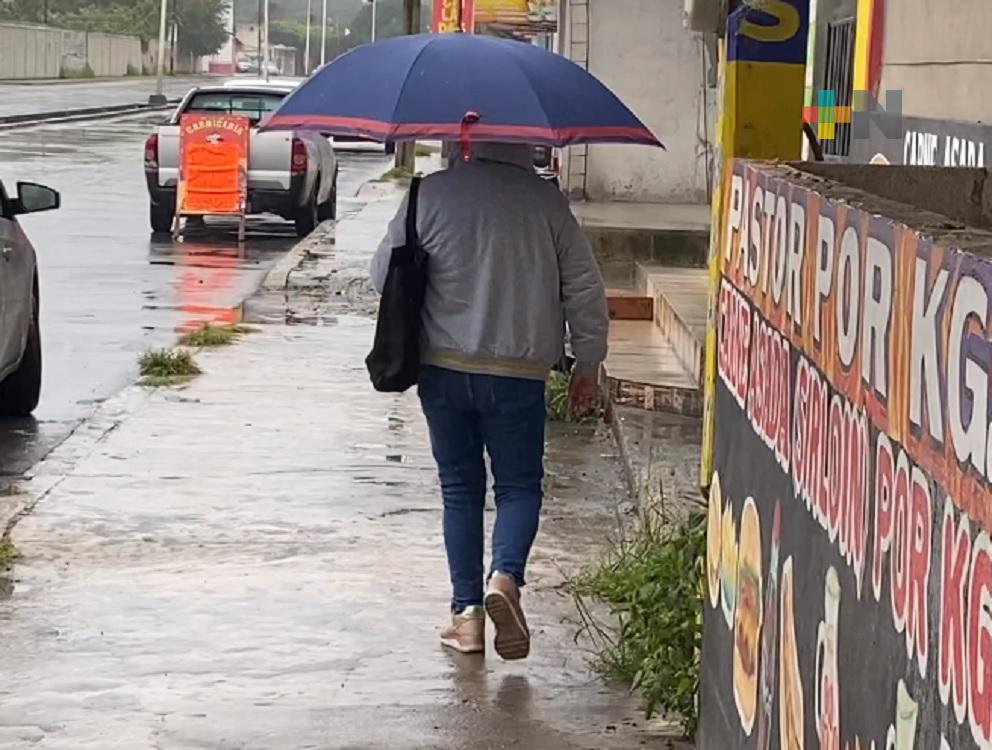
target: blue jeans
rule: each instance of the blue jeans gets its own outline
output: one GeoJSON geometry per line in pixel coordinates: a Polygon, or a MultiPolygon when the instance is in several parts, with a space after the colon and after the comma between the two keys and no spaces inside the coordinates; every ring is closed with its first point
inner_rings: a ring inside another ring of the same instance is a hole
{"type": "Polygon", "coordinates": [[[538,529],[542,498],[545,410],[545,385],[541,381],[462,373],[435,367],[425,367],[420,375],[419,394],[430,432],[433,453],[438,466],[443,498],[443,530],[453,592],[452,609],[482,604],[484,591],[484,505],[486,490],[485,451],[489,456],[493,475],[497,514],[493,537],[491,570],[510,575],[523,586],[526,563],[538,529]]]}

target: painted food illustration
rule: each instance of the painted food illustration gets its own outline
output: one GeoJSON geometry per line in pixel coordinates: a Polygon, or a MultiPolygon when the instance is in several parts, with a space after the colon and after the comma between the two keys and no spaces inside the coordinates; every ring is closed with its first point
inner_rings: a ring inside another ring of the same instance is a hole
{"type": "Polygon", "coordinates": [[[742,727],[749,736],[754,728],[757,707],[759,639],[762,616],[762,586],[760,522],[754,499],[748,497],[742,512],[738,553],[737,594],[734,633],[733,681],[735,699],[742,727]]]}
{"type": "Polygon", "coordinates": [[[707,577],[709,598],[712,607],[718,607],[720,594],[720,569],[722,538],[721,533],[722,506],[723,502],[719,474],[714,473],[709,495],[707,526],[707,577]]]}
{"type": "Polygon", "coordinates": [[[780,747],[784,750],[804,750],[804,698],[798,659],[793,592],[793,564],[790,556],[783,565],[780,584],[781,594],[780,620],[779,703],[780,747]]]}
{"type": "Polygon", "coordinates": [[[732,504],[728,502],[723,512],[721,533],[720,572],[720,583],[723,611],[728,627],[733,627],[737,592],[737,579],[738,551],[736,537],[736,528],[734,522],[732,504]]]}

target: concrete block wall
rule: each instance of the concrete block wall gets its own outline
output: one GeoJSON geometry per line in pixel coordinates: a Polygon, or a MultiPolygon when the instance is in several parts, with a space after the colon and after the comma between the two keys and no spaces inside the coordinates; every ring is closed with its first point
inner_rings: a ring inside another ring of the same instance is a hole
{"type": "Polygon", "coordinates": [[[87,61],[96,76],[101,77],[127,76],[129,67],[135,71],[142,71],[143,59],[140,40],[136,37],[95,33],[88,33],[87,38],[87,61]]]}
{"type": "Polygon", "coordinates": [[[139,38],[130,36],[94,33],[14,24],[0,24],[0,80],[21,79],[53,79],[61,77],[64,72],[82,71],[88,66],[97,77],[127,76],[129,66],[140,71],[142,67],[142,50],[139,38]]]}
{"type": "MultiPolygon", "coordinates": [[[[177,52],[175,60],[174,73],[190,74],[202,71],[199,59],[177,52]]],[[[151,40],[142,56],[142,63],[146,72],[153,72],[157,69],[158,53],[158,46],[157,41],[151,40]]],[[[167,45],[165,53],[165,69],[167,73],[170,69],[171,55],[171,50],[167,45]]]]}
{"type": "Polygon", "coordinates": [[[83,71],[89,63],[87,49],[87,33],[80,31],[63,31],[63,44],[61,68],[63,72],[74,72],[83,71]]]}
{"type": "Polygon", "coordinates": [[[0,24],[0,79],[59,78],[61,71],[63,48],[63,32],[59,30],[28,26],[0,24]]]}

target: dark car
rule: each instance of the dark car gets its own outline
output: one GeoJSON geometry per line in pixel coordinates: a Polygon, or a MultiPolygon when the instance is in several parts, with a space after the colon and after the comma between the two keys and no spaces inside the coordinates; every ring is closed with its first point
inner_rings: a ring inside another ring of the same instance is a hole
{"type": "Polygon", "coordinates": [[[55,209],[61,204],[59,194],[50,188],[32,183],[17,183],[17,196],[9,196],[0,181],[0,417],[21,417],[29,415],[38,404],[41,387],[42,361],[39,319],[39,286],[35,251],[17,220],[17,216],[55,209]]]}

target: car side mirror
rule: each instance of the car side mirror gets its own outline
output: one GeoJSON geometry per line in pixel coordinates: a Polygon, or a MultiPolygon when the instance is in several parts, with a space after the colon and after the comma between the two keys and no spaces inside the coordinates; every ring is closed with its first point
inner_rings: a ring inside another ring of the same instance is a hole
{"type": "Polygon", "coordinates": [[[18,198],[13,201],[14,205],[13,215],[21,215],[35,213],[59,209],[61,202],[60,194],[51,188],[36,183],[20,182],[17,185],[18,198]]]}

